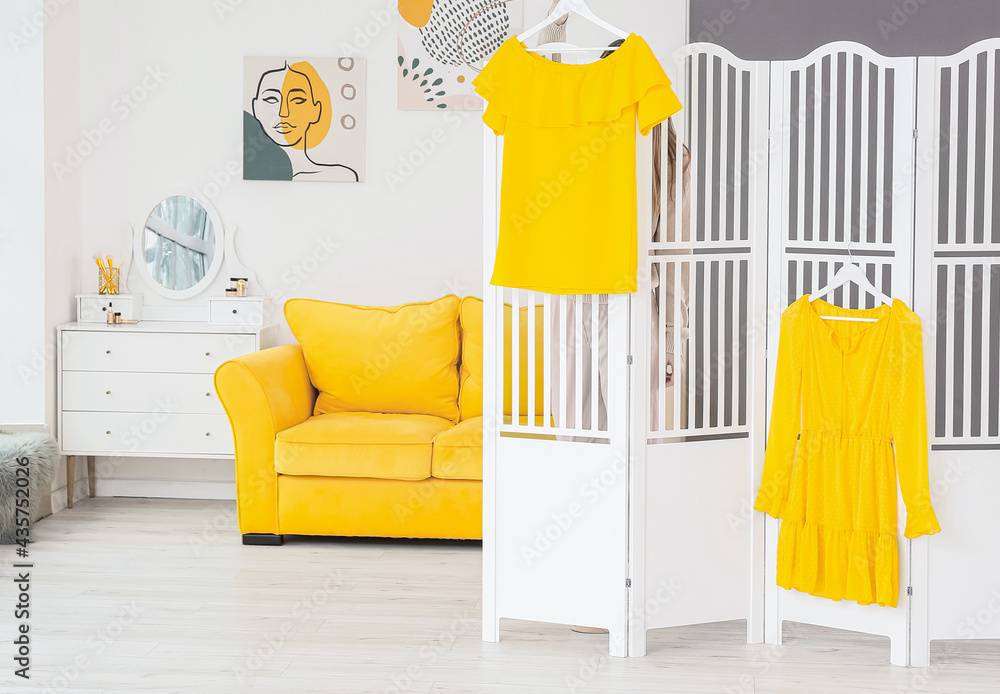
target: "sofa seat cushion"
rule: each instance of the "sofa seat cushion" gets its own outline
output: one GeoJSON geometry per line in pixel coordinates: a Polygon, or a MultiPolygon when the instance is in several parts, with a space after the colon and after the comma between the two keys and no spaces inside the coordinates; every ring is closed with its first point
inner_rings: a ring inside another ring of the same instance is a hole
{"type": "Polygon", "coordinates": [[[435,439],[431,469],[431,473],[434,478],[443,479],[482,480],[483,416],[463,420],[456,425],[438,434],[435,439]]]}
{"type": "Polygon", "coordinates": [[[448,419],[427,415],[344,412],[314,416],[302,423],[278,433],[275,444],[275,469],[279,474],[317,476],[411,480],[425,479],[431,476],[432,448],[435,437],[453,425],[448,419]]]}

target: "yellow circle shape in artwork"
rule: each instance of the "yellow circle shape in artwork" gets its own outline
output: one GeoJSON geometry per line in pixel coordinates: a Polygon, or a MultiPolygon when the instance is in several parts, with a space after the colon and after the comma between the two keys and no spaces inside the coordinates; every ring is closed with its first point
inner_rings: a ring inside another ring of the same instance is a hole
{"type": "Polygon", "coordinates": [[[282,90],[286,112],[281,114],[282,119],[288,119],[294,127],[285,135],[289,145],[296,149],[302,150],[314,147],[321,143],[329,131],[332,119],[332,106],[329,92],[324,82],[311,64],[305,61],[300,61],[289,66],[285,74],[282,90]],[[308,122],[296,122],[304,119],[308,122]]]}
{"type": "Polygon", "coordinates": [[[428,22],[431,15],[433,4],[433,0],[398,0],[399,13],[404,20],[411,25],[417,28],[423,28],[428,22]]]}

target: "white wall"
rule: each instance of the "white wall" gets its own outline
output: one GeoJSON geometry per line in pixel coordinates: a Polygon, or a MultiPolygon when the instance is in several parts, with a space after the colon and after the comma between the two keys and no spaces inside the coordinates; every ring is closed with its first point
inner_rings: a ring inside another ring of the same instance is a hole
{"type": "MultiPolygon", "coordinates": [[[[93,252],[124,252],[123,226],[140,224],[158,200],[174,192],[195,190],[211,198],[227,228],[239,228],[238,248],[244,262],[255,269],[267,292],[283,298],[302,296],[357,303],[386,304],[434,298],[447,293],[481,294],[481,113],[408,112],[396,110],[396,20],[393,3],[382,0],[331,2],[327,0],[284,0],[280,13],[266,0],[182,0],[138,3],[125,0],[83,0],[81,39],[81,128],[92,131],[109,118],[114,129],[81,165],[82,191],[83,289],[94,290],[93,252]],[[227,165],[240,164],[242,58],[249,55],[336,55],[351,49],[367,59],[367,182],[360,185],[244,181],[226,172],[227,165]],[[447,140],[399,186],[385,180],[439,128],[447,140]],[[333,258],[303,280],[302,265],[326,239],[340,246],[333,258]],[[121,95],[141,86],[155,86],[135,109],[123,108],[121,95]]],[[[666,62],[669,52],[684,42],[683,2],[673,0],[672,19],[661,1],[620,3],[607,0],[592,2],[594,9],[621,27],[641,31],[666,62]],[[654,31],[650,12],[664,20],[654,31]]],[[[529,2],[529,23],[544,13],[547,2],[529,2]]],[[[131,287],[157,302],[134,271],[131,287]]],[[[281,342],[293,341],[290,332],[282,325],[281,342]]],[[[221,293],[224,277],[214,287],[221,293]]]]}
{"type": "MultiPolygon", "coordinates": [[[[140,225],[154,205],[166,195],[193,190],[210,195],[221,188],[212,201],[228,229],[239,228],[238,250],[269,293],[371,304],[386,304],[434,298],[448,293],[477,294],[481,267],[480,132],[474,112],[450,124],[443,113],[401,112],[396,110],[396,28],[394,16],[382,29],[376,18],[390,19],[385,1],[286,0],[278,13],[273,2],[245,0],[220,17],[216,8],[229,4],[190,0],[139,3],[121,0],[84,0],[81,37],[82,128],[94,129],[107,117],[115,128],[83,163],[82,171],[83,286],[93,291],[90,252],[121,252],[123,225],[140,225]],[[241,171],[242,116],[240,112],[243,56],[338,55],[360,35],[367,44],[357,53],[367,59],[367,182],[361,185],[244,181],[225,172],[228,164],[241,171]],[[438,127],[448,133],[447,141],[409,178],[393,191],[384,179],[438,127]],[[298,272],[323,241],[338,244],[338,252],[303,281],[298,272]],[[141,95],[144,77],[149,95],[131,111],[120,96],[134,89],[141,95]],[[374,39],[364,35],[365,24],[380,27],[374,39]]],[[[281,341],[293,340],[283,326],[281,341]]],[[[141,280],[129,286],[144,291],[141,280]]]]}
{"type": "MultiPolygon", "coordinates": [[[[67,147],[75,145],[80,133],[80,90],[79,75],[80,5],[76,1],[52,6],[60,10],[48,19],[45,26],[44,92],[45,96],[45,303],[44,337],[47,347],[44,387],[46,420],[56,434],[56,393],[55,326],[75,320],[75,296],[80,285],[80,176],[60,176],[51,164],[64,158],[67,147]]],[[[56,493],[53,503],[54,508],[61,508],[65,502],[65,476],[65,467],[61,466],[52,485],[56,493]]],[[[86,473],[86,465],[78,465],[78,476],[86,473]]]]}
{"type": "Polygon", "coordinates": [[[44,140],[43,50],[41,0],[5,0],[0,6],[0,79],[9,107],[0,109],[0,219],[0,296],[6,297],[0,330],[0,427],[7,424],[43,424],[45,420],[45,398],[46,344],[44,330],[44,225],[45,221],[43,148],[44,140]]]}
{"type": "MultiPolygon", "coordinates": [[[[397,31],[394,2],[381,1],[284,0],[280,5],[262,0],[155,0],[80,0],[80,132],[96,134],[105,118],[108,131],[78,164],[63,155],[60,182],[79,180],[80,227],[76,291],[96,291],[93,252],[123,254],[129,247],[125,225],[140,225],[159,199],[178,192],[197,192],[211,199],[227,229],[238,228],[237,245],[242,261],[255,270],[267,293],[285,299],[297,296],[367,304],[391,304],[435,298],[445,294],[482,295],[482,127],[479,112],[455,113],[400,111],[396,109],[397,31]],[[336,56],[351,51],[367,59],[367,181],[363,185],[245,181],[226,173],[227,166],[240,173],[242,60],[244,56],[336,56]],[[431,156],[398,186],[391,186],[386,175],[400,175],[400,165],[438,130],[447,136],[431,156]],[[334,256],[323,263],[323,243],[337,244],[334,256]],[[122,99],[135,89],[134,109],[122,99]],[[319,268],[302,278],[304,265],[319,268]]],[[[686,2],[592,0],[593,10],[616,25],[643,34],[670,72],[669,53],[684,42],[686,2]]],[[[231,461],[154,461],[114,460],[113,478],[233,481],[231,461]]],[[[530,0],[529,25],[545,14],[549,2],[530,0]]],[[[133,271],[129,287],[160,303],[133,271]]],[[[293,340],[279,313],[281,343],[293,340]]],[[[223,273],[211,291],[221,293],[227,275],[223,273]]],[[[109,482],[98,486],[110,493],[116,487],[109,482]]]]}

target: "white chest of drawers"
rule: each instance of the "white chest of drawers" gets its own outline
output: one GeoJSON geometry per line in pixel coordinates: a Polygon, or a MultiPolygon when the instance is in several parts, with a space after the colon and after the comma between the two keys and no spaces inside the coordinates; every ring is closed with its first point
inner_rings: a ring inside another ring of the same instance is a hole
{"type": "Polygon", "coordinates": [[[214,390],[213,371],[226,360],[269,347],[275,327],[217,326],[202,323],[144,321],[134,325],[68,324],[57,328],[59,438],[64,455],[155,457],[233,458],[234,450],[230,425],[214,390]]]}

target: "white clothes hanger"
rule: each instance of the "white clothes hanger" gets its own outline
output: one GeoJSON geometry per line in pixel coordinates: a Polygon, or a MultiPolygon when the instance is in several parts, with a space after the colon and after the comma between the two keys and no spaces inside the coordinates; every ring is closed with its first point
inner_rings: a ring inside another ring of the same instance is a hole
{"type": "MultiPolygon", "coordinates": [[[[812,302],[847,284],[852,282],[860,288],[873,295],[883,304],[892,304],[892,299],[876,288],[870,281],[860,266],[855,264],[851,252],[851,241],[848,245],[849,260],[836,272],[827,285],[808,296],[808,302],[812,302]]],[[[860,322],[876,322],[880,319],[864,317],[844,316],[819,316],[827,320],[834,320],[860,322]]]]}
{"type": "MultiPolygon", "coordinates": [[[[588,6],[585,0],[559,0],[555,7],[543,21],[517,36],[517,40],[523,43],[546,27],[559,21],[565,15],[572,12],[588,20],[597,26],[606,30],[621,39],[626,39],[629,34],[597,17],[588,6]]],[[[609,46],[595,47],[582,47],[563,42],[553,42],[526,49],[530,52],[542,53],[574,51],[583,52],[598,51],[602,52],[609,50],[609,46]]]]}

